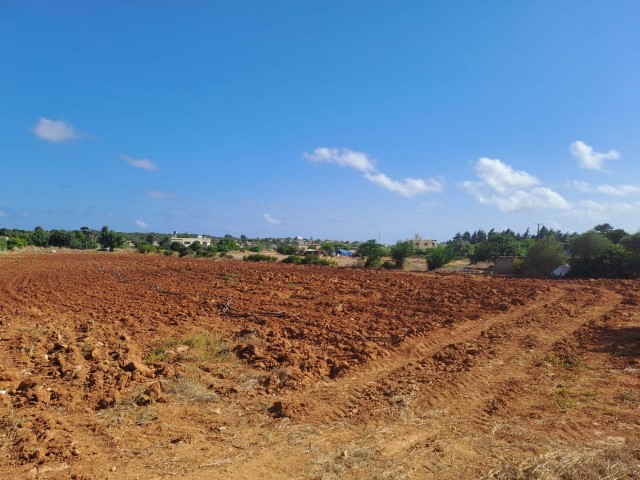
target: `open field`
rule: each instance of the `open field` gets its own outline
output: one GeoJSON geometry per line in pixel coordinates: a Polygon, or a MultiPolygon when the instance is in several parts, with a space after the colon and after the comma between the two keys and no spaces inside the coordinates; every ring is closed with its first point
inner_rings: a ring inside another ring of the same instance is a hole
{"type": "Polygon", "coordinates": [[[636,281],[554,281],[457,274],[436,274],[171,258],[130,254],[60,253],[52,254],[11,254],[0,257],[0,471],[4,478],[149,479],[161,478],[274,479],[640,478],[640,283],[636,281]]]}

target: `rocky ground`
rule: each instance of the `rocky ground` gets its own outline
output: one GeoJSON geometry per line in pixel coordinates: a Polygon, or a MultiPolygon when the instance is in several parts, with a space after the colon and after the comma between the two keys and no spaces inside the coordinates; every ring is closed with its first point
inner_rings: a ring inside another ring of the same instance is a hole
{"type": "Polygon", "coordinates": [[[0,470],[6,478],[235,478],[286,479],[379,478],[640,478],[640,285],[638,281],[538,280],[479,275],[418,273],[174,258],[133,254],[59,253],[4,254],[0,261],[0,470]]]}

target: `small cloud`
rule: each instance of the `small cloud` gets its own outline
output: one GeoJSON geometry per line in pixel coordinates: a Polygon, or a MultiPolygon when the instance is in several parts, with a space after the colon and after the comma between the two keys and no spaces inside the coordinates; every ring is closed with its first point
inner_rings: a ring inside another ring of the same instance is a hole
{"type": "Polygon", "coordinates": [[[119,158],[132,166],[136,168],[151,171],[157,171],[158,167],[153,162],[148,159],[137,159],[121,154],[119,158]]]}
{"type": "Polygon", "coordinates": [[[52,120],[42,117],[40,117],[36,125],[32,126],[32,130],[37,137],[41,139],[56,143],[79,138],[81,137],[72,126],[61,120],[52,120]]]}
{"type": "Polygon", "coordinates": [[[141,220],[135,220],[134,222],[137,226],[141,228],[146,229],[148,228],[148,224],[145,222],[141,220]]]}
{"type": "Polygon", "coordinates": [[[274,218],[271,214],[267,213],[264,213],[263,216],[266,221],[271,224],[276,225],[281,223],[281,220],[274,218]]]}
{"type": "Polygon", "coordinates": [[[157,190],[153,190],[155,191],[148,191],[147,194],[148,197],[153,199],[160,200],[166,200],[173,199],[177,196],[171,193],[157,190]]]}
{"type": "Polygon", "coordinates": [[[432,179],[427,180],[407,178],[402,181],[393,180],[383,173],[379,173],[373,174],[367,173],[363,176],[371,182],[381,187],[405,197],[411,197],[430,192],[442,192],[443,188],[442,184],[436,180],[432,179]]]}
{"type": "Polygon", "coordinates": [[[304,152],[304,157],[311,162],[316,163],[330,163],[345,167],[356,169],[364,173],[370,172],[374,172],[375,168],[374,164],[367,154],[361,152],[353,151],[347,148],[338,149],[322,147],[316,149],[310,154],[304,152]]]}
{"type": "Polygon", "coordinates": [[[428,208],[434,208],[442,206],[442,203],[440,202],[423,202],[422,205],[423,207],[428,208]]]}
{"type": "Polygon", "coordinates": [[[563,197],[556,192],[548,188],[539,186],[540,182],[536,177],[524,171],[516,171],[509,165],[497,159],[482,157],[476,162],[476,173],[481,181],[465,181],[460,185],[477,199],[480,203],[494,206],[504,212],[510,212],[533,208],[567,209],[571,206],[563,197]]]}
{"type": "Polygon", "coordinates": [[[567,212],[567,216],[593,221],[609,220],[613,211],[617,215],[637,212],[640,205],[640,203],[612,202],[598,202],[590,200],[586,200],[577,203],[575,207],[571,211],[567,212]]]}
{"type": "Polygon", "coordinates": [[[315,163],[328,163],[354,169],[362,172],[365,179],[385,189],[406,197],[411,197],[426,193],[441,193],[444,189],[443,181],[431,178],[426,180],[422,179],[406,178],[402,181],[394,180],[389,177],[385,174],[377,170],[375,163],[366,153],[354,151],[347,148],[338,149],[322,147],[314,150],[311,154],[305,153],[302,155],[309,161],[315,163]]]}
{"type": "Polygon", "coordinates": [[[604,194],[613,196],[622,197],[636,195],[640,195],[640,186],[636,185],[621,185],[617,186],[607,185],[600,185],[596,187],[597,191],[604,194]]]}
{"type": "Polygon", "coordinates": [[[476,167],[476,172],[479,178],[495,190],[502,193],[515,188],[525,188],[540,184],[537,178],[523,171],[516,171],[509,165],[504,163],[498,159],[492,159],[483,157],[478,160],[476,167]]]}
{"type": "Polygon", "coordinates": [[[570,182],[570,186],[576,190],[583,193],[588,193],[592,192],[592,190],[590,186],[587,182],[576,180],[574,180],[570,182]]]}
{"type": "Polygon", "coordinates": [[[6,212],[2,211],[1,209],[0,212],[0,218],[5,217],[7,216],[6,212]]]}
{"type": "Polygon", "coordinates": [[[581,168],[593,170],[601,170],[604,160],[613,160],[621,158],[619,152],[615,150],[610,150],[604,153],[594,151],[593,147],[589,146],[584,142],[580,140],[573,142],[570,146],[570,151],[572,155],[578,159],[581,168]]]}

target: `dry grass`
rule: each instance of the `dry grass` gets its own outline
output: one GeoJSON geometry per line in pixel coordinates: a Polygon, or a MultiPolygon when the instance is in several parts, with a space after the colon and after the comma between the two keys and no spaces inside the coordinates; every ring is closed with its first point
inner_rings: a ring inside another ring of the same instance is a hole
{"type": "Polygon", "coordinates": [[[215,334],[204,332],[179,339],[171,338],[156,345],[151,352],[145,359],[149,363],[168,360],[173,353],[176,361],[184,360],[209,361],[216,359],[224,360],[229,355],[230,349],[230,345],[215,334]],[[176,355],[175,349],[179,349],[180,346],[188,347],[186,350],[176,355]]]}
{"type": "Polygon", "coordinates": [[[152,422],[158,418],[157,409],[153,406],[140,406],[135,403],[134,399],[128,399],[128,400],[116,403],[110,408],[99,411],[96,415],[105,427],[121,427],[141,426],[152,422]]]}
{"type": "Polygon", "coordinates": [[[543,454],[526,460],[518,464],[507,465],[496,471],[492,471],[484,478],[499,480],[614,480],[640,479],[640,458],[638,452],[634,452],[625,446],[611,446],[599,448],[585,448],[561,449],[543,454]]]}
{"type": "Polygon", "coordinates": [[[214,400],[217,396],[215,393],[209,390],[203,385],[194,379],[187,377],[169,379],[164,383],[167,394],[172,396],[177,402],[200,403],[206,403],[214,400]]]}
{"type": "Polygon", "coordinates": [[[341,446],[330,453],[316,459],[311,470],[311,478],[318,480],[357,479],[365,478],[373,480],[393,479],[400,480],[411,478],[412,468],[406,458],[392,458],[384,456],[384,441],[388,432],[384,431],[379,431],[366,436],[357,442],[353,441],[345,446],[341,446]]]}

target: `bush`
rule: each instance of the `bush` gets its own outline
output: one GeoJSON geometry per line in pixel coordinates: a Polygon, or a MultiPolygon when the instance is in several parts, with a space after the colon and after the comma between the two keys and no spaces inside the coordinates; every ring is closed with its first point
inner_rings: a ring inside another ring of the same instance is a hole
{"type": "Polygon", "coordinates": [[[302,264],[304,257],[296,255],[290,255],[282,260],[281,262],[287,264],[302,264]]]}
{"type": "Polygon", "coordinates": [[[405,264],[406,259],[413,254],[413,245],[411,241],[398,241],[390,250],[390,255],[395,262],[396,268],[403,269],[405,264]]]}
{"type": "Polygon", "coordinates": [[[636,233],[631,235],[628,235],[621,239],[620,244],[624,246],[628,250],[635,253],[640,253],[640,233],[636,233]]]}
{"type": "Polygon", "coordinates": [[[314,255],[309,255],[304,257],[303,256],[302,264],[307,264],[325,266],[329,266],[334,265],[337,263],[327,258],[321,258],[314,255]]]}
{"type": "Polygon", "coordinates": [[[140,253],[144,254],[153,253],[157,253],[158,249],[156,246],[149,244],[143,244],[137,246],[137,251],[140,253]]]}
{"type": "Polygon", "coordinates": [[[570,239],[570,249],[572,257],[583,259],[594,259],[603,254],[611,246],[611,241],[604,235],[593,230],[576,236],[570,239]]]}
{"type": "Polygon", "coordinates": [[[433,270],[441,267],[448,263],[451,259],[448,257],[446,248],[442,246],[437,246],[428,250],[425,256],[428,270],[433,270]]]}
{"type": "Polygon", "coordinates": [[[336,262],[326,258],[321,258],[314,255],[309,255],[304,257],[296,255],[291,255],[282,260],[282,263],[293,264],[308,264],[313,265],[328,266],[335,265],[336,262]]]}
{"type": "Polygon", "coordinates": [[[569,262],[571,267],[569,275],[575,277],[602,278],[637,278],[640,274],[640,254],[628,251],[619,245],[609,245],[609,248],[598,256],[581,258],[577,257],[572,257],[569,262]]]}
{"type": "Polygon", "coordinates": [[[363,257],[366,257],[365,268],[379,268],[382,262],[381,258],[387,253],[387,252],[384,246],[375,241],[376,240],[371,239],[361,244],[358,248],[358,254],[363,257]]]}
{"type": "Polygon", "coordinates": [[[532,245],[527,252],[524,263],[524,272],[529,275],[540,276],[549,276],[555,268],[565,263],[567,258],[562,245],[556,237],[548,236],[539,240],[532,245]]]}
{"type": "Polygon", "coordinates": [[[25,247],[27,243],[27,240],[21,237],[12,237],[8,239],[7,244],[7,248],[10,250],[19,249],[25,247]]]}
{"type": "Polygon", "coordinates": [[[299,247],[296,245],[279,245],[276,249],[277,252],[284,255],[295,255],[299,252],[299,247]]]}
{"type": "Polygon", "coordinates": [[[269,255],[261,254],[252,254],[250,255],[245,255],[243,258],[244,261],[261,262],[273,262],[277,261],[277,258],[273,256],[269,255]]]}

